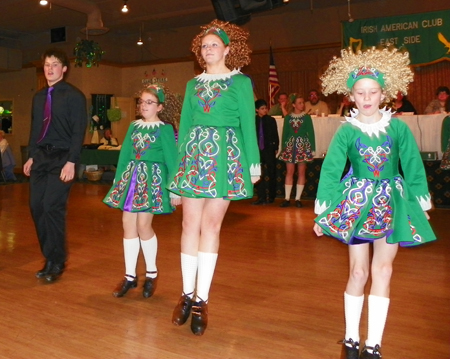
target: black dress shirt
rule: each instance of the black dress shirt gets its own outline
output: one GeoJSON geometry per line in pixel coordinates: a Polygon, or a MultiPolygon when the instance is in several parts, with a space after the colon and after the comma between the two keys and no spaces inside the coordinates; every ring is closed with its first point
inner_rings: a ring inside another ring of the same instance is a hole
{"type": "Polygon", "coordinates": [[[76,163],[79,159],[87,124],[87,117],[86,98],[82,92],[72,85],[64,81],[60,81],[53,85],[52,99],[51,122],[47,133],[44,139],[39,143],[37,143],[41,130],[44,117],[44,108],[48,89],[47,87],[36,93],[33,99],[32,110],[32,119],[29,146],[29,156],[32,158],[39,146],[51,146],[62,149],[69,149],[69,154],[68,161],[76,163]]]}
{"type": "Polygon", "coordinates": [[[263,116],[262,118],[256,115],[255,120],[256,126],[256,130],[257,138],[259,138],[260,121],[262,121],[264,137],[264,150],[272,152],[277,151],[279,144],[279,140],[276,120],[272,117],[268,115],[263,116]]]}

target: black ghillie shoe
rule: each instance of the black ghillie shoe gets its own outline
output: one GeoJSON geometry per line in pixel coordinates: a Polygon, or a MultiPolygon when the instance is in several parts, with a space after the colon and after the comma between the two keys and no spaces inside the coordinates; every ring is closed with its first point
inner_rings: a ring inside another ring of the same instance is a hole
{"type": "MultiPolygon", "coordinates": [[[[154,293],[156,289],[158,278],[158,277],[153,278],[147,277],[146,278],[143,287],[143,297],[148,298],[150,298],[154,293]]],[[[149,274],[154,274],[158,272],[156,271],[152,272],[146,272],[149,274]]]]}
{"type": "Polygon", "coordinates": [[[382,358],[381,352],[379,351],[380,347],[377,343],[374,347],[366,346],[364,347],[362,353],[361,351],[360,359],[378,359],[382,358]],[[372,351],[372,353],[369,352],[368,349],[372,351]]]}
{"type": "Polygon", "coordinates": [[[208,304],[202,300],[193,303],[192,308],[192,313],[191,330],[194,334],[199,336],[203,335],[206,329],[208,321],[208,304]]]}
{"type": "Polygon", "coordinates": [[[180,297],[180,298],[175,308],[174,309],[172,317],[172,323],[175,325],[179,326],[184,324],[187,320],[191,312],[193,301],[188,295],[184,294],[180,297]]]}
{"type": "Polygon", "coordinates": [[[352,341],[354,340],[350,338],[350,339],[346,340],[346,339],[343,340],[338,342],[338,344],[342,344],[342,346],[341,359],[359,359],[359,342],[352,341]]]}
{"type": "Polygon", "coordinates": [[[136,288],[137,286],[137,280],[136,276],[126,275],[126,277],[118,284],[113,293],[114,298],[115,297],[122,297],[132,288],[136,288]],[[132,281],[128,280],[127,277],[134,278],[132,281]]]}

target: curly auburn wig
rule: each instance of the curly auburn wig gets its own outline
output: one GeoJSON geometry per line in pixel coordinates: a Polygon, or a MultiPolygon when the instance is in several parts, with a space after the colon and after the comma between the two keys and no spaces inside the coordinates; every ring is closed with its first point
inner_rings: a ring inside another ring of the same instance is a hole
{"type": "Polygon", "coordinates": [[[212,28],[218,28],[224,31],[227,35],[230,41],[229,46],[230,50],[225,59],[225,65],[230,69],[238,69],[250,63],[250,57],[251,51],[247,43],[249,33],[245,30],[234,24],[218,20],[214,20],[207,25],[201,26],[202,31],[193,39],[191,47],[192,52],[194,53],[200,66],[204,69],[206,68],[206,64],[201,54],[201,46],[202,38],[208,34],[208,30],[212,28]]]}
{"type": "Polygon", "coordinates": [[[323,90],[323,94],[327,95],[335,92],[346,95],[351,94],[352,89],[347,86],[347,81],[351,73],[360,68],[366,68],[375,69],[383,74],[384,80],[384,86],[382,86],[386,99],[387,100],[395,98],[398,91],[406,95],[408,86],[413,80],[413,74],[409,66],[410,61],[408,52],[400,52],[395,47],[379,49],[372,47],[364,51],[359,50],[355,52],[350,48],[341,50],[341,58],[334,57],[331,61],[328,68],[321,77],[323,90]]]}
{"type": "MultiPolygon", "coordinates": [[[[182,105],[181,96],[172,93],[168,88],[163,86],[160,84],[152,84],[146,86],[142,89],[136,94],[139,98],[143,93],[148,93],[153,94],[158,101],[158,105],[161,104],[163,105],[163,109],[158,113],[158,118],[163,122],[173,125],[176,130],[180,127],[179,126],[182,105]],[[165,98],[164,102],[159,102],[157,91],[155,91],[155,87],[156,87],[163,91],[165,98]]],[[[139,107],[138,105],[136,109],[136,114],[140,116],[139,107]]]]}

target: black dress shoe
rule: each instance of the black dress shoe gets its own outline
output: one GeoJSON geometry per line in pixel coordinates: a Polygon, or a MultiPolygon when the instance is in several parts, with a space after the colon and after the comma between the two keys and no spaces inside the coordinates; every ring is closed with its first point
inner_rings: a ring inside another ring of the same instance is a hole
{"type": "Polygon", "coordinates": [[[199,336],[203,335],[206,329],[208,321],[208,306],[206,302],[201,300],[193,303],[192,308],[192,313],[191,330],[194,334],[199,336]]]}
{"type": "Polygon", "coordinates": [[[43,268],[35,273],[36,278],[44,278],[49,272],[53,266],[53,263],[50,261],[46,261],[46,262],[43,268]]]}
{"type": "Polygon", "coordinates": [[[338,342],[338,344],[342,344],[342,348],[341,359],[359,359],[359,342],[354,342],[351,338],[347,340],[345,339],[343,340],[338,342]]]}
{"type": "Polygon", "coordinates": [[[53,265],[45,276],[45,280],[49,283],[51,283],[57,280],[63,273],[65,268],[65,264],[63,263],[59,263],[61,264],[55,264],[53,265]]]}
{"type": "Polygon", "coordinates": [[[274,198],[269,198],[267,201],[268,204],[274,203],[274,198]]]}
{"type": "Polygon", "coordinates": [[[362,353],[361,351],[360,359],[378,359],[382,358],[381,352],[379,351],[380,347],[377,343],[374,347],[364,346],[362,353]],[[368,349],[372,351],[372,353],[369,352],[368,349]]]}
{"type": "Polygon", "coordinates": [[[262,205],[266,204],[266,201],[262,199],[258,199],[258,200],[252,203],[252,205],[262,205]]]}
{"type": "Polygon", "coordinates": [[[184,294],[180,297],[178,304],[174,309],[172,317],[172,323],[175,325],[179,326],[184,324],[187,320],[191,312],[191,309],[193,304],[193,300],[188,295],[184,294]]]}
{"type": "Polygon", "coordinates": [[[290,201],[288,200],[286,200],[282,202],[280,206],[281,207],[283,208],[291,206],[290,205],[290,201]]]}
{"type": "Polygon", "coordinates": [[[296,200],[295,203],[296,207],[298,208],[302,208],[302,204],[300,200],[296,200]]]}
{"type": "Polygon", "coordinates": [[[123,280],[123,281],[118,284],[113,293],[113,296],[118,297],[122,297],[127,293],[129,289],[138,287],[137,286],[137,279],[135,276],[127,275],[123,280]],[[127,277],[134,278],[132,281],[128,280],[127,277]]]}
{"type": "MultiPolygon", "coordinates": [[[[156,289],[158,278],[158,277],[153,278],[147,277],[146,278],[143,287],[143,296],[144,298],[148,298],[152,296],[154,293],[156,289]]],[[[146,272],[152,274],[158,273],[156,272],[146,272]]]]}

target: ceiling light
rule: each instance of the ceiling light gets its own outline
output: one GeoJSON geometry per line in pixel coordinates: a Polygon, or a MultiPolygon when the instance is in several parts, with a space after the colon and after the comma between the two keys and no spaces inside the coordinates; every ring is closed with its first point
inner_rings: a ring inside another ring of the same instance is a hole
{"type": "Polygon", "coordinates": [[[40,3],[39,1],[40,5],[44,6],[48,4],[48,1],[46,0],[40,0],[40,3]]]}
{"type": "Polygon", "coordinates": [[[354,20],[351,15],[350,0],[348,0],[348,14],[349,20],[347,21],[352,22],[354,21],[354,20]]]}
{"type": "Polygon", "coordinates": [[[123,6],[121,10],[123,13],[127,13],[128,12],[127,1],[128,0],[124,0],[124,2],[123,6]]]}
{"type": "Polygon", "coordinates": [[[139,40],[137,41],[137,45],[141,46],[142,44],[143,46],[142,35],[143,24],[141,24],[140,29],[139,40]]]}

